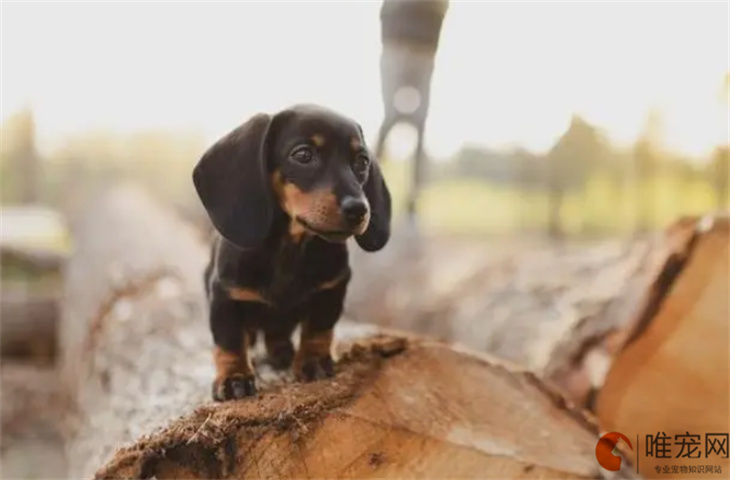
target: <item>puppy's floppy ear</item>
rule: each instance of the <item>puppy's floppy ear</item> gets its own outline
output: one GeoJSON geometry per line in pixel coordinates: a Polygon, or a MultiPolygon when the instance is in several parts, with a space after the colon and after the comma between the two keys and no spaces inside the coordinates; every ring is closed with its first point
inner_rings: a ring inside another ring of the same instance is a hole
{"type": "Polygon", "coordinates": [[[371,214],[369,224],[367,228],[363,234],[355,237],[356,241],[361,248],[368,252],[374,252],[383,248],[389,240],[390,234],[391,212],[391,197],[379,166],[376,159],[371,162],[367,181],[363,187],[364,192],[370,205],[371,214]]]}
{"type": "Polygon", "coordinates": [[[269,135],[272,119],[270,115],[259,113],[220,139],[203,154],[193,171],[193,181],[197,192],[213,224],[222,236],[235,245],[241,248],[249,248],[257,246],[266,237],[271,225],[274,207],[274,197],[267,173],[267,139],[269,135]]]}

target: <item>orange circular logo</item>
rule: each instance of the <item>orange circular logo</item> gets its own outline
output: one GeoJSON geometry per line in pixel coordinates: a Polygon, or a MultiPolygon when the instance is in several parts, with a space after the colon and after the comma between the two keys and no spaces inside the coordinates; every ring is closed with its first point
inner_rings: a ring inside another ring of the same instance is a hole
{"type": "Polygon", "coordinates": [[[629,439],[623,434],[616,432],[610,432],[602,436],[599,440],[596,446],[595,453],[598,463],[605,469],[611,471],[617,471],[620,469],[622,460],[621,457],[614,455],[612,452],[619,440],[622,440],[628,444],[632,451],[633,447],[629,439]]]}

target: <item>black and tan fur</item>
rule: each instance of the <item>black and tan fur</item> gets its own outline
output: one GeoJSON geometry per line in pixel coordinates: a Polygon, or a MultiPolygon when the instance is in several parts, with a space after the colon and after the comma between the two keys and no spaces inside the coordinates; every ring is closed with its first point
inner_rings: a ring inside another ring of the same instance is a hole
{"type": "Polygon", "coordinates": [[[218,233],[204,277],[210,309],[209,320],[215,346],[214,359],[217,373],[213,385],[213,398],[222,401],[256,394],[255,372],[248,354],[258,332],[263,332],[264,341],[271,363],[278,368],[293,366],[297,379],[310,380],[333,375],[332,343],[333,329],[341,314],[350,276],[346,239],[353,237],[363,250],[373,252],[382,248],[389,240],[391,209],[390,195],[377,163],[367,149],[360,126],[352,120],[328,109],[312,105],[298,105],[273,115],[258,114],[220,139],[202,157],[194,169],[193,178],[197,192],[218,233]],[[302,326],[299,350],[294,352],[291,336],[297,324],[302,326]]]}

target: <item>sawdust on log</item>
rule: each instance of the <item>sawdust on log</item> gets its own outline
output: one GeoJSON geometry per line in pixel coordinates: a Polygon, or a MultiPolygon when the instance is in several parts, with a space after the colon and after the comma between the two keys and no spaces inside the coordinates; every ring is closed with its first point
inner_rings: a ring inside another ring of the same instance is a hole
{"type": "Polygon", "coordinates": [[[166,428],[142,438],[132,446],[121,448],[110,461],[96,473],[95,479],[162,478],[224,478],[242,463],[255,462],[256,458],[246,458],[246,453],[260,440],[273,432],[290,435],[294,443],[308,434],[312,425],[334,410],[351,402],[373,382],[386,359],[402,352],[407,348],[408,340],[402,337],[378,336],[369,340],[345,346],[336,367],[336,375],[331,379],[308,383],[289,383],[284,380],[279,384],[271,385],[256,398],[222,403],[210,403],[197,408],[193,413],[179,418],[166,428]]]}

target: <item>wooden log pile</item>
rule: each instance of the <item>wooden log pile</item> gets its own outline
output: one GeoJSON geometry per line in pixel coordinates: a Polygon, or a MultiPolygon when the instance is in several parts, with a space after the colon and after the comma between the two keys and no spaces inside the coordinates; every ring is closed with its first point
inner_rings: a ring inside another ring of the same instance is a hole
{"type": "MultiPolygon", "coordinates": [[[[335,378],[302,385],[259,366],[262,394],[254,399],[217,404],[208,399],[213,370],[210,355],[212,347],[202,304],[201,274],[208,248],[190,227],[135,190],[116,190],[94,204],[78,234],[76,252],[69,262],[61,331],[62,379],[74,411],[68,418],[66,446],[70,478],[433,478],[437,477],[488,478],[554,477],[565,478],[599,478],[608,474],[595,463],[594,453],[598,430],[592,419],[572,407],[559,393],[522,368],[443,343],[343,320],[337,329],[339,361],[335,378]]],[[[623,476],[632,475],[627,463],[623,476]]]]}
{"type": "Polygon", "coordinates": [[[606,349],[611,353],[611,362],[596,396],[596,413],[603,429],[621,432],[629,437],[638,439],[642,450],[658,436],[667,437],[669,461],[656,454],[642,458],[639,473],[645,478],[668,478],[666,467],[685,467],[696,478],[726,478],[730,471],[728,455],[728,434],[730,430],[730,308],[728,298],[730,290],[730,220],[725,214],[698,219],[690,218],[679,222],[668,232],[666,253],[660,269],[648,289],[643,290],[638,309],[606,349]]]}
{"type": "MultiPolygon", "coordinates": [[[[209,398],[213,367],[203,296],[202,273],[209,252],[206,237],[135,188],[118,188],[105,193],[81,218],[74,235],[76,248],[66,267],[59,344],[59,389],[53,388],[54,404],[60,406],[68,471],[57,477],[113,479],[182,478],[635,478],[668,478],[658,460],[647,461],[643,436],[663,431],[667,436],[728,432],[728,219],[722,216],[684,219],[650,242],[633,247],[618,246],[602,259],[576,259],[571,282],[585,274],[578,265],[590,265],[587,275],[613,278],[588,309],[576,311],[583,297],[568,289],[546,295],[516,268],[511,285],[529,285],[534,297],[549,299],[544,322],[518,323],[519,336],[506,336],[508,317],[490,317],[498,310],[471,305],[490,326],[472,331],[475,344],[406,333],[396,324],[377,325],[343,318],[336,330],[336,377],[311,383],[295,383],[290,373],[274,373],[255,352],[261,392],[257,398],[214,404],[209,398]],[[631,450],[620,441],[621,470],[609,471],[599,465],[595,454],[599,436],[609,431],[621,432],[634,443],[631,450]],[[476,353],[480,341],[492,346],[476,353]],[[563,300],[555,317],[555,297],[563,300]],[[491,338],[479,337],[491,328],[491,338]]],[[[448,305],[431,317],[464,336],[463,311],[448,305]]],[[[476,297],[487,274],[466,268],[444,281],[456,285],[468,277],[473,284],[469,294],[476,297]]],[[[697,460],[730,469],[726,459],[697,460]]],[[[364,299],[355,287],[350,312],[364,299]]],[[[672,465],[691,467],[692,459],[673,459],[672,465]]],[[[714,474],[696,474],[691,478],[725,478],[714,474]]],[[[598,283],[582,290],[602,291],[598,283]]]]}

